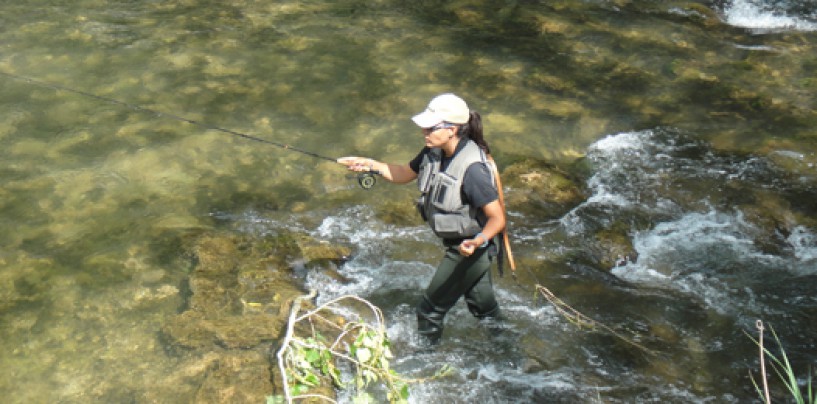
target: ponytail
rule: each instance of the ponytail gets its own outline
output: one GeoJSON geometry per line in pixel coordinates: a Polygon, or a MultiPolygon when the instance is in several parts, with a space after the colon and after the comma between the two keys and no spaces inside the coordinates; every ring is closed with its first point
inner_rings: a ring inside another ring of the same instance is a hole
{"type": "Polygon", "coordinates": [[[486,154],[490,155],[490,150],[488,145],[483,136],[483,127],[480,114],[475,111],[471,111],[468,123],[462,125],[461,130],[462,132],[461,137],[468,137],[478,145],[486,154]]]}

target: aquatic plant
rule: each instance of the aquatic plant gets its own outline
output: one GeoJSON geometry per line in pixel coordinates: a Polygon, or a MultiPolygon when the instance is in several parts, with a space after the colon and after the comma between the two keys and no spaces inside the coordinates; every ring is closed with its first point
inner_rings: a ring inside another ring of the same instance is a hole
{"type": "Polygon", "coordinates": [[[754,377],[750,371],[750,378],[757,392],[765,403],[771,403],[771,397],[768,386],[766,370],[766,359],[767,355],[772,368],[791,395],[794,401],[799,404],[812,404],[817,403],[817,397],[812,389],[811,376],[811,371],[806,382],[806,393],[802,391],[796,375],[777,335],[771,325],[769,328],[780,350],[779,356],[775,355],[764,346],[763,337],[765,329],[762,320],[757,320],[756,325],[758,330],[759,336],[757,340],[750,336],[748,337],[759,346],[760,354],[761,379],[762,388],[758,384],[754,377]]]}
{"type": "MultiPolygon", "coordinates": [[[[277,355],[279,369],[283,380],[283,396],[268,396],[268,403],[291,402],[296,399],[314,399],[337,402],[325,394],[313,393],[312,389],[327,388],[325,381],[331,381],[332,386],[342,389],[353,388],[355,393],[354,403],[379,402],[369,392],[369,387],[379,382],[385,389],[389,403],[405,403],[409,396],[409,385],[426,379],[409,379],[399,374],[389,366],[393,356],[382,313],[380,309],[366,300],[352,295],[341,296],[300,315],[302,303],[315,297],[315,292],[299,297],[293,303],[285,336],[277,355]],[[349,308],[357,303],[362,303],[370,318],[366,320],[358,311],[349,308]],[[340,361],[347,362],[351,367],[341,366],[340,361]]],[[[451,370],[444,366],[434,377],[441,377],[451,370]]]]}

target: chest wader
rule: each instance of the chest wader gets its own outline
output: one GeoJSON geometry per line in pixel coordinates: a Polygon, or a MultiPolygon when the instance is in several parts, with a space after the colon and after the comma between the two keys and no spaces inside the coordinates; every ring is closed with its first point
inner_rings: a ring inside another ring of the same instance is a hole
{"type": "MultiPolygon", "coordinates": [[[[455,245],[448,245],[445,255],[416,309],[419,333],[428,343],[437,344],[442,336],[444,317],[463,295],[470,311],[477,318],[495,317],[499,315],[499,307],[494,295],[491,277],[491,257],[487,248],[479,248],[469,257],[462,256],[455,245]]],[[[462,180],[468,167],[475,163],[486,164],[486,156],[476,144],[469,140],[463,140],[468,142],[454,157],[445,171],[440,171],[442,152],[437,148],[428,153],[421,164],[417,182],[422,195],[418,201],[418,209],[437,236],[447,240],[471,238],[481,231],[481,226],[477,219],[479,209],[465,204],[461,199],[462,180]]]]}

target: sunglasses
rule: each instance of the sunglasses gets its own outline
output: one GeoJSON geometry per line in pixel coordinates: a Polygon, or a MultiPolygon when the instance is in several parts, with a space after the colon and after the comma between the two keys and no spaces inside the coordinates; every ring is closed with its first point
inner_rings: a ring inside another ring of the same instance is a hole
{"type": "Polygon", "coordinates": [[[453,127],[457,126],[456,125],[448,123],[441,123],[436,125],[429,128],[423,128],[422,130],[424,134],[431,133],[438,130],[453,127]]]}

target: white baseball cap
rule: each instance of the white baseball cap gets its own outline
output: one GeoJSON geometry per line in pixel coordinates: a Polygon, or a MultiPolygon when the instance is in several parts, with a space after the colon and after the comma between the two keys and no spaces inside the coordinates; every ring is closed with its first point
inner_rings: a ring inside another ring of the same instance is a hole
{"type": "Polygon", "coordinates": [[[466,124],[470,118],[470,111],[465,101],[459,97],[451,93],[447,93],[436,96],[428,105],[426,110],[411,118],[420,128],[429,128],[442,122],[446,122],[456,124],[466,124]]]}

